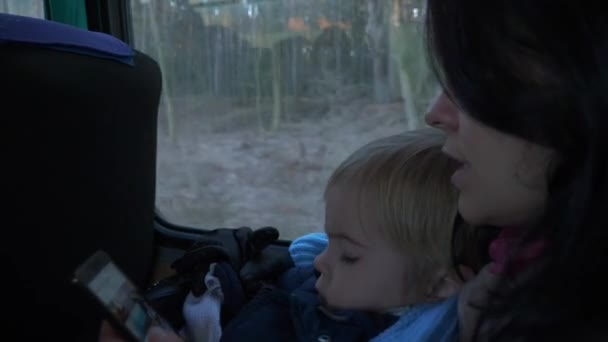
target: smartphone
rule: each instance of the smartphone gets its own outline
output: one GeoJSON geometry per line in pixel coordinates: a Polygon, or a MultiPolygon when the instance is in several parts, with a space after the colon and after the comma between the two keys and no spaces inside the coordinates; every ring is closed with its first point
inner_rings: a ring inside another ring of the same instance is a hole
{"type": "Polygon", "coordinates": [[[83,288],[97,300],[103,307],[109,320],[116,329],[122,332],[124,336],[134,341],[146,341],[148,330],[153,326],[157,325],[169,330],[174,331],[168,322],[164,319],[147,303],[134,285],[111,259],[106,252],[99,250],[83,262],[74,272],[73,283],[83,288]]]}

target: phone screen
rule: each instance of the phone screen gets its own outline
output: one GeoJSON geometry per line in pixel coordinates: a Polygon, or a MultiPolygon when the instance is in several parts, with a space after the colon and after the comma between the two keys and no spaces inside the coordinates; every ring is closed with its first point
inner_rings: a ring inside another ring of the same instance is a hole
{"type": "Polygon", "coordinates": [[[151,326],[158,325],[168,329],[172,329],[168,323],[156,313],[156,312],[144,299],[139,293],[136,288],[107,256],[98,252],[80,267],[79,272],[76,273],[75,280],[85,286],[105,307],[116,323],[120,325],[125,329],[138,341],[145,341],[148,331],[151,326]]]}

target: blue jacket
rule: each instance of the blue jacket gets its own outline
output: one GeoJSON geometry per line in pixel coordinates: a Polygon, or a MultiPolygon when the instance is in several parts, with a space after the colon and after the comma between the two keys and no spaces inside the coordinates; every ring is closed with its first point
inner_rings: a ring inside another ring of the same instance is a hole
{"type": "Polygon", "coordinates": [[[276,286],[262,289],[223,329],[221,341],[307,341],[368,341],[396,322],[398,317],[390,315],[381,315],[348,310],[336,312],[330,312],[322,309],[314,286],[316,279],[314,268],[310,267],[296,267],[289,270],[279,279],[276,286]]]}
{"type": "Polygon", "coordinates": [[[458,341],[458,320],[457,309],[458,297],[454,296],[438,303],[420,304],[416,305],[400,317],[398,321],[380,334],[371,340],[371,342],[423,341],[436,342],[453,342],[458,341]]]}

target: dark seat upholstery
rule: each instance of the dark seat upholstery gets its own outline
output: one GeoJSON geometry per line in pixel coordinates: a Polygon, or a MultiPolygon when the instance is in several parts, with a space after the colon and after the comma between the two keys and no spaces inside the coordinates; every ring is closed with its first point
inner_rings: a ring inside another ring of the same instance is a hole
{"type": "MultiPolygon", "coordinates": [[[[101,314],[92,300],[74,288],[70,283],[72,272],[79,263],[99,248],[106,250],[122,269],[141,287],[145,285],[152,267],[154,246],[153,239],[157,113],[161,87],[161,74],[157,62],[134,50],[131,57],[104,55],[103,49],[98,51],[90,48],[82,53],[69,44],[9,41],[0,38],[0,103],[6,152],[2,157],[6,186],[4,220],[2,227],[0,258],[3,272],[0,307],[4,310],[3,333],[16,332],[19,341],[37,338],[82,341],[96,341],[101,314]]],[[[57,25],[58,38],[70,36],[69,31],[78,29],[47,23],[38,23],[45,32],[57,25]]],[[[31,29],[32,23],[13,16],[0,15],[0,32],[6,27],[7,21],[16,20],[31,29]]],[[[84,34],[80,31],[75,35],[84,40],[109,39],[96,34],[84,34]]]]}

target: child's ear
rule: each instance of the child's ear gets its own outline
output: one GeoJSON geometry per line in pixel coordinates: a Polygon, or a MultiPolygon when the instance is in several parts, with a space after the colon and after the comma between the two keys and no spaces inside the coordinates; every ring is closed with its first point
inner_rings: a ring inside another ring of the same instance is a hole
{"type": "Polygon", "coordinates": [[[443,270],[443,271],[437,273],[433,279],[432,285],[428,292],[429,299],[438,300],[442,300],[450,297],[458,293],[461,289],[463,285],[462,279],[458,276],[456,272],[452,270],[448,271],[443,270]]]}

